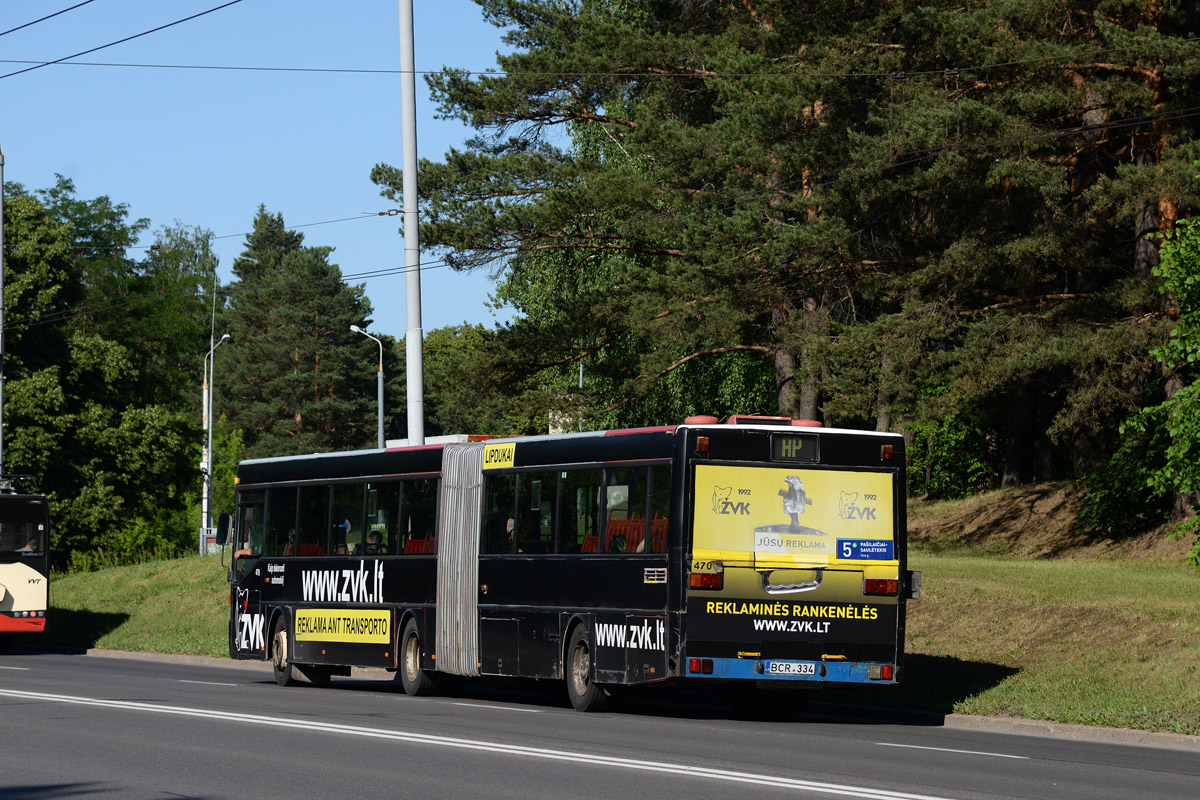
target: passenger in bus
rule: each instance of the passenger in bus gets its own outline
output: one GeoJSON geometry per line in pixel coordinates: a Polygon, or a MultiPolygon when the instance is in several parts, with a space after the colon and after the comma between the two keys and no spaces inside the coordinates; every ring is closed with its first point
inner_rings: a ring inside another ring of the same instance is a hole
{"type": "Polygon", "coordinates": [[[284,548],[283,553],[284,556],[288,556],[295,555],[295,530],[290,530],[288,536],[288,541],[284,548]]]}
{"type": "Polygon", "coordinates": [[[40,550],[40,542],[39,538],[35,537],[29,540],[25,546],[16,550],[16,552],[36,552],[40,550]]]}
{"type": "Polygon", "coordinates": [[[387,548],[382,543],[382,537],[379,531],[371,531],[368,535],[368,539],[365,548],[365,553],[370,555],[387,553],[387,548]]]}

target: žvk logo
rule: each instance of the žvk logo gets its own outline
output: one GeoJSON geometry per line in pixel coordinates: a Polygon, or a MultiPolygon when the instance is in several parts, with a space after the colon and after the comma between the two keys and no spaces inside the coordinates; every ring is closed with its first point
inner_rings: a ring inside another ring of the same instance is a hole
{"type": "MultiPolygon", "coordinates": [[[[715,486],[712,497],[713,512],[720,515],[750,515],[750,504],[749,499],[737,501],[731,499],[733,488],[715,486]]],[[[739,489],[739,495],[749,495],[749,490],[739,489]]]]}
{"type": "MultiPolygon", "coordinates": [[[[839,502],[839,516],[843,519],[851,520],[858,519],[876,520],[876,507],[858,505],[858,492],[849,492],[841,491],[839,502]]],[[[865,495],[863,499],[876,499],[874,495],[865,495]]]]}

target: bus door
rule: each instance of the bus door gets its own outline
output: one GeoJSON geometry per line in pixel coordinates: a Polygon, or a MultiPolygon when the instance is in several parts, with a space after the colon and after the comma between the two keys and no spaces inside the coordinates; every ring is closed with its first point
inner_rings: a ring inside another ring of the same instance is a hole
{"type": "Polygon", "coordinates": [[[239,495],[234,528],[234,559],[231,574],[231,600],[235,610],[231,616],[229,649],[232,658],[262,660],[266,658],[266,622],[261,602],[261,588],[265,582],[261,574],[260,561],[262,555],[265,512],[265,491],[250,491],[239,495]]]}
{"type": "Polygon", "coordinates": [[[693,548],[689,579],[685,674],[699,677],[896,683],[902,651],[903,618],[901,568],[903,540],[903,484],[896,469],[882,469],[878,439],[874,442],[875,464],[761,463],[695,463],[692,500],[693,548]]]}

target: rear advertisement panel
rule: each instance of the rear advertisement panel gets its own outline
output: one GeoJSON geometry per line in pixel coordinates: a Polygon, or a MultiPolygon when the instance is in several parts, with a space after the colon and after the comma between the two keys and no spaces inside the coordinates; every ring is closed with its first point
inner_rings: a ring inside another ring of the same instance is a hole
{"type": "Polygon", "coordinates": [[[696,466],[693,553],[695,560],[717,560],[730,564],[786,567],[829,566],[839,561],[876,563],[895,562],[892,477],[890,473],[788,468],[750,468],[700,464],[696,466]]]}
{"type": "Polygon", "coordinates": [[[856,664],[894,661],[897,653],[898,600],[892,596],[864,596],[866,578],[897,579],[899,571],[894,528],[893,477],[891,473],[807,468],[799,465],[756,467],[697,464],[695,474],[692,573],[721,573],[720,589],[691,588],[688,593],[687,655],[718,658],[717,670],[760,670],[740,677],[789,677],[801,679],[858,680],[856,664]]]}

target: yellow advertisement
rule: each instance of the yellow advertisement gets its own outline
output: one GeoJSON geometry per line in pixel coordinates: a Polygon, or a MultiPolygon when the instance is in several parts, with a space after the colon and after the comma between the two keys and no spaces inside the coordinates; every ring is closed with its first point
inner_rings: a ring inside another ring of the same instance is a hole
{"type": "Polygon", "coordinates": [[[390,625],[392,612],[384,610],[302,609],[296,611],[295,626],[295,640],[301,641],[350,642],[357,643],[388,644],[392,641],[390,625]]]}
{"type": "Polygon", "coordinates": [[[797,467],[769,468],[720,466],[700,464],[696,468],[693,553],[694,559],[779,568],[791,566],[826,566],[838,561],[878,563],[894,561],[892,476],[888,473],[806,469],[797,467]]]}

